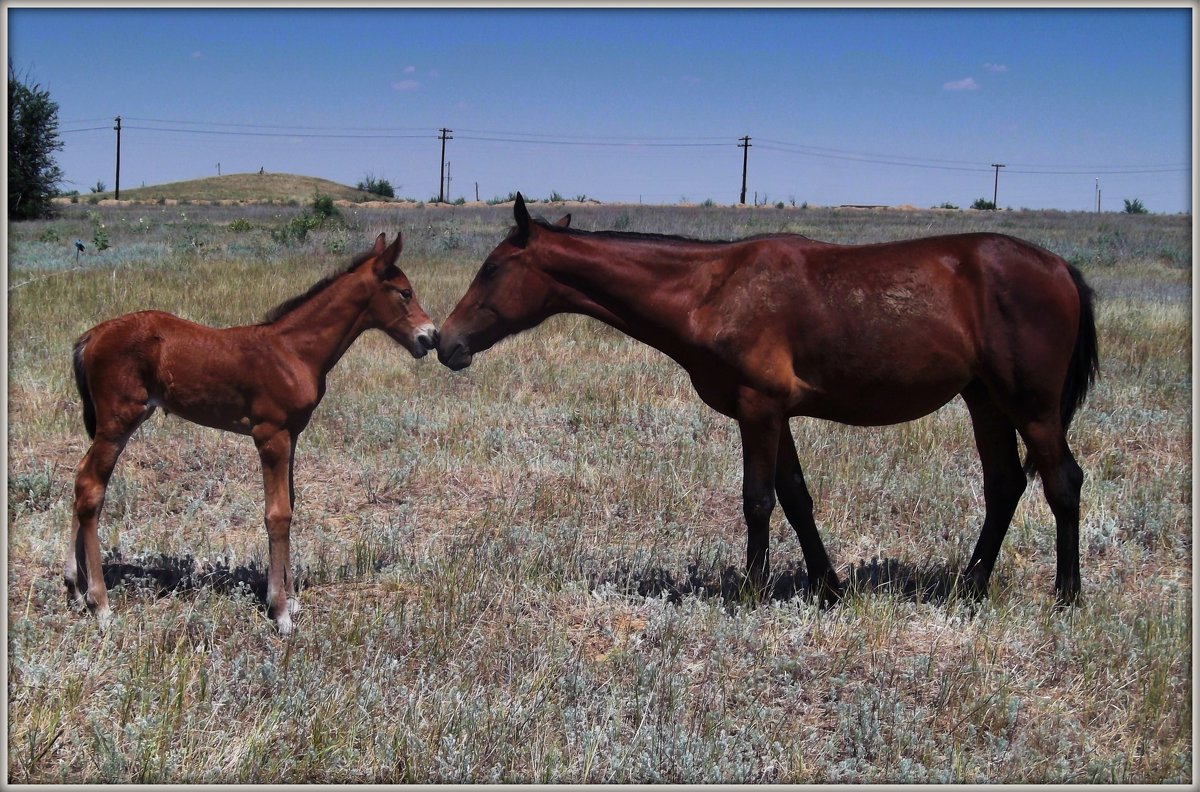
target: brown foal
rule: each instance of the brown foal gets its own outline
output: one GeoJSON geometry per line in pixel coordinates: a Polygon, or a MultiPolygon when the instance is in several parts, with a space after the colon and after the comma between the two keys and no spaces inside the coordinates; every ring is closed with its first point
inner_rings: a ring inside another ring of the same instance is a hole
{"type": "Polygon", "coordinates": [[[686,369],[701,400],[739,423],[743,449],[743,495],[749,578],[760,591],[768,580],[768,523],[777,498],[800,541],[810,580],[823,602],[833,602],[842,590],[813,520],[813,506],[787,419],[808,416],[855,425],[893,424],[920,418],[961,394],[970,412],[983,471],[986,513],[981,533],[964,576],[968,590],[982,597],[1030,470],[1038,472],[1057,527],[1056,595],[1061,603],[1074,603],[1079,593],[1079,515],[1082,474],[1068,447],[1065,433],[1099,366],[1090,289],[1078,271],[1058,256],[1025,241],[994,233],[961,234],[874,245],[834,245],[787,233],[716,243],[650,234],[570,230],[569,215],[555,225],[531,218],[519,194],[514,207],[516,225],[490,255],[442,327],[438,358],[454,371],[468,366],[475,355],[557,313],[574,312],[592,316],[666,353],[686,369]],[[1025,470],[1018,455],[1018,434],[1029,450],[1025,470]]]}
{"type": "Polygon", "coordinates": [[[284,636],[293,630],[292,617],[299,609],[290,561],[289,537],[294,501],[293,465],[297,441],[325,392],[327,374],[362,332],[380,328],[418,359],[437,345],[438,332],[416,299],[406,275],[395,265],[403,244],[399,233],[389,246],[381,232],[371,250],[355,258],[348,267],[272,310],[261,324],[215,329],[157,311],[134,312],[103,322],[84,333],[74,344],[74,370],[91,445],[76,470],[74,513],[64,575],[69,596],[86,604],[104,627],[111,616],[102,569],[97,524],[113,469],[129,437],[158,408],[198,424],[252,436],[261,458],[266,502],[265,522],[269,543],[267,602],[269,616],[284,636]]]}

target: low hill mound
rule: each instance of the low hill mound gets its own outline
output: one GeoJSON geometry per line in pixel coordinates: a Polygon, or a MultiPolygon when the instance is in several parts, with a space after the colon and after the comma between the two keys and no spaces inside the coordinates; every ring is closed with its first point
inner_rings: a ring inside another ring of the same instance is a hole
{"type": "MultiPolygon", "coordinates": [[[[318,194],[340,200],[356,202],[390,200],[373,194],[321,178],[279,173],[241,173],[135,188],[121,188],[121,200],[155,202],[161,200],[200,202],[309,202],[318,194]]],[[[111,199],[115,194],[111,191],[96,194],[101,199],[111,199]]]]}

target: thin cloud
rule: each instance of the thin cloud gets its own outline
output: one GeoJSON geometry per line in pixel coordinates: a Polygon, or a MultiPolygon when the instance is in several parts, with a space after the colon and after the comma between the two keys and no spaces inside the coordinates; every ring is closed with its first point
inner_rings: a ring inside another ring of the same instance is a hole
{"type": "Polygon", "coordinates": [[[418,81],[411,79],[406,79],[393,82],[391,87],[396,91],[401,92],[417,90],[421,85],[418,81]]]}
{"type": "Polygon", "coordinates": [[[200,59],[203,57],[203,53],[198,50],[192,52],[191,55],[192,59],[200,59]]]}
{"type": "Polygon", "coordinates": [[[944,83],[943,88],[948,91],[972,91],[977,90],[981,87],[971,76],[963,79],[944,83]]]}
{"type": "Polygon", "coordinates": [[[984,66],[985,70],[995,73],[1000,73],[1007,72],[1009,69],[1008,65],[991,63],[985,63],[984,66]]]}
{"type": "Polygon", "coordinates": [[[409,65],[404,68],[403,71],[404,74],[414,74],[417,70],[414,65],[409,65]]]}

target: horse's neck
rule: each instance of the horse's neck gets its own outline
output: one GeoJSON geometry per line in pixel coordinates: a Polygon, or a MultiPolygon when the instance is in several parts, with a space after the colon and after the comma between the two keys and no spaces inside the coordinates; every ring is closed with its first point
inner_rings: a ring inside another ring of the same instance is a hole
{"type": "Polygon", "coordinates": [[[661,245],[646,245],[620,240],[585,240],[580,244],[576,244],[554,269],[553,276],[564,288],[564,295],[571,311],[586,314],[605,322],[619,330],[674,357],[678,357],[681,345],[686,345],[690,326],[689,315],[699,302],[699,289],[704,279],[698,271],[702,266],[696,253],[683,246],[661,245]]]}
{"type": "Polygon", "coordinates": [[[363,289],[354,273],[347,273],[307,301],[288,312],[274,323],[275,330],[296,355],[308,363],[319,376],[323,376],[331,370],[366,327],[364,316],[369,294],[363,289]]]}

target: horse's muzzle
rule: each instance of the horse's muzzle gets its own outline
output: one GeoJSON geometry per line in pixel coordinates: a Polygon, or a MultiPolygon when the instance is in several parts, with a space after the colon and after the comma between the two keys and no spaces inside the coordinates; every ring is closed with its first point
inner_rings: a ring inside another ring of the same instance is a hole
{"type": "Polygon", "coordinates": [[[472,362],[473,356],[463,342],[457,342],[452,345],[445,342],[444,337],[437,347],[439,361],[453,371],[458,371],[467,367],[472,362]]]}

